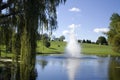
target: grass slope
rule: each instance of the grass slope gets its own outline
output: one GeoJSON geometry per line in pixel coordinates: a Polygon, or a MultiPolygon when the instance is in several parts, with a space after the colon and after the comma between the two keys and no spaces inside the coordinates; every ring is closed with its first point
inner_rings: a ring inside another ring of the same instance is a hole
{"type": "Polygon", "coordinates": [[[63,53],[65,49],[66,43],[66,42],[55,41],[51,41],[51,46],[48,48],[47,48],[44,46],[43,46],[42,42],[38,41],[40,42],[37,42],[37,52],[40,53],[47,53],[45,54],[50,53],[54,53],[52,54],[56,53],[54,54],[59,53],[63,53]]]}
{"type": "MultiPolygon", "coordinates": [[[[89,44],[83,43],[85,44],[81,44],[81,53],[84,54],[92,55],[105,56],[109,55],[114,56],[120,56],[120,53],[118,53],[114,52],[110,46],[102,45],[93,44],[89,44]]],[[[37,44],[37,50],[36,48],[37,52],[38,53],[49,54],[53,53],[51,54],[55,54],[64,53],[66,45],[66,42],[52,41],[51,40],[51,44],[50,48],[43,47],[43,46],[42,42],[38,41],[37,44]]],[[[1,56],[4,57],[12,57],[12,53],[6,53],[5,51],[5,47],[2,47],[2,51],[1,56]]]]}
{"type": "MultiPolygon", "coordinates": [[[[91,55],[108,56],[107,55],[117,56],[120,56],[120,54],[113,51],[111,47],[109,46],[104,45],[90,44],[84,43],[82,44],[81,45],[81,53],[91,55]]],[[[51,47],[50,48],[42,47],[41,48],[42,44],[40,41],[38,43],[37,52],[42,53],[63,53],[65,49],[66,43],[67,42],[61,42],[57,41],[53,42],[55,41],[51,42],[51,47]]]]}

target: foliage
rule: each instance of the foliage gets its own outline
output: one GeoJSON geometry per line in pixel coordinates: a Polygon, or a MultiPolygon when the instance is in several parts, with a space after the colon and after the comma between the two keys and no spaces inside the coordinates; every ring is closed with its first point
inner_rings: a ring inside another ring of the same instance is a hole
{"type": "Polygon", "coordinates": [[[61,35],[63,36],[60,36],[59,40],[60,38],[60,41],[63,41],[65,38],[65,36],[61,35]]]}
{"type": "Polygon", "coordinates": [[[50,43],[51,42],[47,41],[46,40],[45,47],[49,48],[50,47],[50,43]]]}
{"type": "MultiPolygon", "coordinates": [[[[5,37],[8,37],[7,33],[8,31],[7,29],[11,26],[14,33],[14,31],[19,35],[14,34],[11,36],[12,42],[12,46],[13,52],[16,56],[17,51],[20,51],[20,58],[21,62],[20,67],[21,72],[20,74],[21,80],[35,80],[31,78],[30,77],[33,76],[29,74],[33,71],[34,71],[35,65],[34,67],[35,63],[36,47],[37,36],[38,28],[39,28],[43,30],[43,26],[46,30],[50,30],[51,32],[57,28],[57,20],[56,7],[60,5],[58,4],[65,3],[66,0],[32,0],[8,0],[6,1],[9,5],[7,9],[8,10],[5,15],[1,14],[3,15],[2,17],[8,17],[4,19],[5,18],[0,19],[0,25],[2,25],[1,20],[6,20],[9,22],[4,21],[4,23],[3,25],[9,24],[6,28],[7,31],[5,31],[6,35],[5,37]],[[15,46],[19,46],[15,44],[19,42],[20,44],[20,48],[18,47],[15,46]],[[24,77],[25,75],[28,76],[27,78],[24,77]],[[39,27],[38,25],[39,23],[39,27]],[[28,68],[29,66],[29,70],[28,68]]],[[[9,38],[6,38],[4,39],[7,46],[9,42],[7,42],[9,38]]],[[[1,3],[0,3],[1,6],[3,4],[1,3]]],[[[1,15],[0,16],[1,18],[1,15]]]]}
{"type": "Polygon", "coordinates": [[[86,43],[91,43],[91,40],[86,40],[86,43]]]}
{"type": "Polygon", "coordinates": [[[81,43],[82,41],[83,40],[78,40],[78,43],[81,43]]]}
{"type": "Polygon", "coordinates": [[[110,43],[115,51],[120,53],[120,49],[119,51],[120,45],[118,45],[120,41],[119,37],[118,36],[120,33],[120,15],[116,13],[115,13],[111,16],[110,20],[111,20],[109,29],[110,29],[108,33],[107,32],[108,37],[109,45],[110,43]],[[118,38],[118,39],[117,40],[117,38],[118,38]],[[116,41],[117,41],[117,42],[116,43],[116,41]]]}
{"type": "Polygon", "coordinates": [[[106,38],[103,36],[98,37],[98,40],[96,42],[97,44],[106,45],[108,44],[106,38]]]}
{"type": "Polygon", "coordinates": [[[84,41],[83,39],[82,43],[86,43],[85,39],[84,41]]]}
{"type": "Polygon", "coordinates": [[[115,52],[120,52],[120,34],[116,34],[118,35],[115,35],[113,42],[113,50],[117,51],[115,52]]]}
{"type": "Polygon", "coordinates": [[[92,43],[91,40],[87,40],[83,39],[82,42],[83,43],[92,43]]]}

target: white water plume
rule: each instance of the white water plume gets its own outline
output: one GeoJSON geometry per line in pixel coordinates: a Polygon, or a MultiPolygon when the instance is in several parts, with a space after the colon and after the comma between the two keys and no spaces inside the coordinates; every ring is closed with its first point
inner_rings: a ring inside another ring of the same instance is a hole
{"type": "Polygon", "coordinates": [[[79,67],[79,63],[80,63],[79,59],[67,59],[67,65],[66,66],[68,74],[69,80],[75,80],[75,77],[77,73],[77,71],[79,67]]]}
{"type": "Polygon", "coordinates": [[[70,26],[70,30],[68,32],[69,37],[69,41],[67,42],[67,46],[65,52],[66,56],[69,57],[79,57],[80,55],[80,49],[81,51],[80,45],[77,40],[75,36],[75,31],[74,33],[75,28],[74,25],[72,26],[70,26]]]}

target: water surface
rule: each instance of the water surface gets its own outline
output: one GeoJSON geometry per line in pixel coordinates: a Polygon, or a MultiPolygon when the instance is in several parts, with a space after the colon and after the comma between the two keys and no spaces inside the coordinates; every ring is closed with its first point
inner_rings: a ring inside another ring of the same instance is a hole
{"type": "MultiPolygon", "coordinates": [[[[36,57],[35,72],[29,74],[33,75],[34,76],[30,77],[30,80],[120,80],[120,58],[118,57],[106,57],[90,56],[82,55],[80,58],[76,57],[78,58],[70,57],[72,58],[65,57],[61,55],[51,55],[47,56],[38,56],[36,57]]],[[[23,73],[20,70],[19,64],[18,67],[14,66],[15,67],[10,67],[11,63],[5,63],[5,64],[0,62],[0,80],[22,80],[21,76],[19,75],[23,73]]],[[[28,70],[30,70],[30,67],[28,67],[28,70]]],[[[26,74],[25,77],[28,77],[26,74]]]]}
{"type": "Polygon", "coordinates": [[[58,56],[37,56],[37,60],[36,67],[38,75],[36,79],[37,80],[119,80],[120,78],[119,76],[117,76],[120,71],[120,59],[118,58],[105,57],[89,56],[83,56],[79,58],[69,58],[58,56]]]}

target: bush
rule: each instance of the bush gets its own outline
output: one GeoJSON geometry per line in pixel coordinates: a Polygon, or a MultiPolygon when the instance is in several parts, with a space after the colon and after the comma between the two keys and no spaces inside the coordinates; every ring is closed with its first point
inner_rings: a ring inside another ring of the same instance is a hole
{"type": "Polygon", "coordinates": [[[46,41],[45,46],[45,47],[49,48],[51,44],[49,43],[51,42],[46,41]]]}
{"type": "Polygon", "coordinates": [[[119,34],[115,36],[113,40],[113,48],[115,51],[120,53],[120,34],[119,34]]]}

